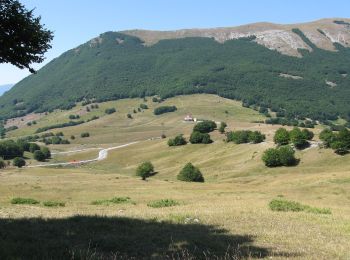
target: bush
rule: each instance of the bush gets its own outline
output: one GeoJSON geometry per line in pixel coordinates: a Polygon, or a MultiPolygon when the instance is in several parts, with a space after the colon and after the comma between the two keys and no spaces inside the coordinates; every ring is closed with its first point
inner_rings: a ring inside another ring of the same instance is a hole
{"type": "Polygon", "coordinates": [[[274,211],[290,212],[299,212],[304,211],[309,213],[320,214],[331,214],[331,210],[327,208],[319,208],[313,207],[299,203],[294,201],[290,201],[282,199],[273,199],[269,204],[270,209],[274,211]]]}
{"type": "Polygon", "coordinates": [[[290,140],[297,149],[302,149],[309,145],[306,138],[309,136],[305,136],[305,135],[299,128],[295,127],[289,132],[290,140]]]}
{"type": "Polygon", "coordinates": [[[221,134],[225,133],[225,129],[227,126],[228,125],[224,122],[221,122],[220,124],[219,131],[221,134]]]}
{"type": "Polygon", "coordinates": [[[38,161],[45,161],[46,157],[45,157],[44,153],[39,150],[38,150],[34,152],[34,159],[38,161]]]}
{"type": "Polygon", "coordinates": [[[148,161],[147,161],[145,162],[144,162],[140,165],[138,167],[136,171],[136,175],[141,177],[143,179],[141,180],[146,180],[146,179],[154,174],[154,167],[152,163],[148,161]]]}
{"type": "Polygon", "coordinates": [[[184,167],[180,172],[177,177],[177,179],[181,181],[192,182],[204,182],[204,178],[202,174],[198,168],[194,166],[190,163],[187,163],[184,167]]]}
{"type": "Polygon", "coordinates": [[[263,142],[266,138],[264,134],[263,134],[259,131],[255,131],[253,132],[249,132],[248,138],[250,140],[248,141],[255,144],[263,142]]]}
{"type": "Polygon", "coordinates": [[[43,205],[47,207],[65,207],[65,203],[64,202],[54,201],[47,201],[43,202],[43,205]]]}
{"type": "Polygon", "coordinates": [[[171,199],[161,199],[163,200],[159,200],[153,201],[148,203],[147,206],[154,208],[170,207],[179,205],[179,202],[176,201],[171,199]]]}
{"type": "Polygon", "coordinates": [[[209,133],[215,130],[217,126],[215,122],[207,120],[207,121],[200,122],[195,125],[193,129],[194,132],[207,133],[209,133]]]}
{"type": "Polygon", "coordinates": [[[129,113],[128,112],[127,117],[128,119],[132,119],[133,118],[131,114],[129,113]]]}
{"type": "Polygon", "coordinates": [[[35,143],[30,143],[29,148],[29,152],[34,153],[36,151],[40,150],[40,146],[35,143]]]}
{"type": "Polygon", "coordinates": [[[0,157],[0,169],[2,169],[6,167],[7,165],[5,161],[4,162],[3,158],[0,157]]]}
{"type": "Polygon", "coordinates": [[[263,154],[262,159],[267,167],[290,166],[296,165],[298,161],[297,160],[294,155],[295,153],[293,149],[289,146],[282,146],[278,148],[271,148],[266,150],[263,154]]]}
{"type": "Polygon", "coordinates": [[[47,159],[51,158],[51,153],[48,147],[41,147],[40,151],[42,152],[45,157],[45,159],[47,159]]]}
{"type": "Polygon", "coordinates": [[[75,136],[73,135],[71,135],[70,139],[73,140],[75,140],[75,136]]]}
{"type": "Polygon", "coordinates": [[[15,158],[16,157],[22,157],[23,155],[23,150],[18,143],[16,143],[12,140],[8,140],[0,142],[0,157],[1,157],[6,160],[15,158]]]}
{"type": "Polygon", "coordinates": [[[115,197],[111,199],[100,200],[96,200],[91,202],[92,205],[105,205],[116,204],[133,203],[129,197],[115,197]]]}
{"type": "Polygon", "coordinates": [[[275,132],[274,139],[275,144],[281,145],[285,145],[289,144],[290,139],[289,132],[284,128],[280,128],[275,132]]]}
{"type": "Polygon", "coordinates": [[[21,168],[26,165],[26,163],[24,159],[20,157],[17,157],[13,159],[13,166],[15,166],[19,168],[21,168]]]}
{"type": "Polygon", "coordinates": [[[34,199],[29,198],[25,198],[17,197],[11,200],[11,204],[28,204],[32,205],[39,204],[40,202],[34,199]]]}
{"type": "Polygon", "coordinates": [[[264,141],[266,137],[259,131],[254,131],[244,130],[240,130],[238,131],[234,131],[227,133],[227,142],[233,142],[237,144],[248,143],[260,143],[264,141]]]}
{"type": "Polygon", "coordinates": [[[177,110],[176,106],[161,106],[159,107],[154,109],[154,114],[156,115],[160,115],[166,113],[173,112],[177,110]]]}
{"type": "Polygon", "coordinates": [[[182,134],[179,135],[178,135],[173,139],[169,139],[168,142],[168,146],[177,146],[186,145],[187,143],[186,139],[184,138],[182,134]]]}
{"type": "Polygon", "coordinates": [[[116,112],[116,109],[114,108],[107,108],[105,111],[106,114],[111,114],[116,112]]]}
{"type": "Polygon", "coordinates": [[[145,104],[140,104],[139,108],[140,107],[142,109],[148,109],[148,106],[145,104]]]}
{"type": "Polygon", "coordinates": [[[85,132],[81,133],[80,137],[81,135],[81,138],[85,138],[90,137],[90,134],[88,132],[85,132]]]}
{"type": "Polygon", "coordinates": [[[303,129],[302,132],[302,134],[306,140],[312,140],[314,136],[314,133],[311,131],[307,129],[303,129]]]}
{"type": "Polygon", "coordinates": [[[191,134],[189,141],[193,144],[208,144],[212,143],[212,140],[210,139],[210,135],[206,133],[202,133],[195,131],[191,134]]]}
{"type": "Polygon", "coordinates": [[[78,119],[81,117],[78,115],[69,115],[69,119],[74,120],[74,119],[78,119]]]}

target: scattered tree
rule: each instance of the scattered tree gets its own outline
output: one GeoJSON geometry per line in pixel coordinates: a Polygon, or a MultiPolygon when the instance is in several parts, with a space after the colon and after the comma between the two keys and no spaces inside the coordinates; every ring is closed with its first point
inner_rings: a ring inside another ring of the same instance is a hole
{"type": "Polygon", "coordinates": [[[227,126],[228,125],[224,122],[221,122],[220,124],[219,131],[221,134],[225,133],[225,129],[227,126]]]}
{"type": "Polygon", "coordinates": [[[40,150],[43,154],[46,160],[47,159],[51,158],[51,152],[48,147],[41,147],[40,150]]]}
{"type": "Polygon", "coordinates": [[[29,152],[33,153],[38,150],[40,150],[40,146],[35,143],[30,143],[29,148],[29,152]]]}
{"type": "Polygon", "coordinates": [[[34,159],[38,161],[45,161],[46,157],[45,157],[44,153],[39,150],[36,150],[34,153],[34,159]]]}
{"type": "Polygon", "coordinates": [[[274,138],[274,142],[278,145],[285,145],[289,144],[290,139],[289,132],[284,128],[279,128],[275,133],[274,138]]]}
{"type": "Polygon", "coordinates": [[[190,163],[187,163],[184,167],[180,172],[177,177],[177,179],[181,181],[192,182],[204,182],[204,178],[201,172],[198,168],[194,166],[190,163]]]}
{"type": "Polygon", "coordinates": [[[81,133],[80,137],[81,135],[81,138],[85,138],[90,137],[90,134],[88,132],[85,132],[81,133]]]}
{"type": "Polygon", "coordinates": [[[207,133],[211,132],[215,130],[217,126],[215,122],[213,121],[207,120],[205,121],[197,123],[194,127],[193,130],[194,131],[202,133],[207,133]]]}
{"type": "Polygon", "coordinates": [[[211,141],[210,136],[208,133],[201,133],[197,131],[193,131],[190,137],[189,141],[193,144],[208,144],[212,143],[212,139],[211,141]]]}
{"type": "Polygon", "coordinates": [[[186,139],[184,138],[182,134],[177,135],[174,139],[169,139],[168,142],[168,146],[177,146],[186,145],[187,143],[186,139]]]}
{"type": "Polygon", "coordinates": [[[23,168],[21,167],[25,166],[26,163],[24,159],[20,157],[17,157],[13,159],[13,165],[19,168],[23,168]]]}
{"type": "Polygon", "coordinates": [[[141,177],[143,179],[141,180],[146,180],[146,179],[154,174],[154,167],[152,163],[148,161],[144,162],[138,166],[136,171],[136,175],[141,177]]]}
{"type": "Polygon", "coordinates": [[[296,165],[298,161],[297,160],[294,155],[295,153],[293,149],[289,146],[279,146],[281,147],[267,149],[264,153],[262,157],[262,159],[267,167],[289,166],[291,166],[296,165]]]}

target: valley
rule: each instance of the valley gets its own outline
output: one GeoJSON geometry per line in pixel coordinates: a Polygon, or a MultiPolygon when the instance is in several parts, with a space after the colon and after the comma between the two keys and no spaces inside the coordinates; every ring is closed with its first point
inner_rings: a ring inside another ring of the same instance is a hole
{"type": "MultiPolygon", "coordinates": [[[[74,256],[82,258],[92,257],[159,258],[202,258],[206,255],[223,259],[259,258],[290,259],[347,259],[349,255],[350,228],[349,189],[350,155],[339,156],[330,149],[312,147],[295,153],[300,162],[297,166],[270,168],[266,167],[261,159],[263,151],[274,146],[273,135],[280,126],[261,123],[266,117],[251,108],[244,108],[240,102],[206,94],[171,97],[161,103],[153,102],[151,97],[119,100],[99,103],[97,108],[80,115],[84,119],[99,116],[96,120],[74,126],[48,130],[53,133],[62,132],[70,144],[49,144],[53,157],[44,164],[70,162],[95,159],[101,148],[106,149],[134,142],[138,143],[108,151],[106,159],[89,163],[64,166],[9,168],[0,171],[0,230],[12,231],[6,240],[1,240],[0,247],[3,256],[9,255],[30,258],[55,251],[57,256],[65,258],[74,256]],[[213,144],[189,144],[182,146],[168,147],[167,140],[181,133],[188,140],[195,123],[182,120],[186,115],[219,122],[224,121],[228,124],[226,131],[239,130],[257,130],[266,135],[266,140],[258,144],[237,144],[224,142],[225,136],[216,130],[210,134],[213,144]],[[276,212],[269,208],[270,200],[281,198],[316,207],[330,209],[332,214],[320,214],[308,212],[276,212]],[[187,162],[191,162],[202,171],[205,183],[188,183],[179,181],[176,176],[187,162]],[[144,161],[151,161],[155,168],[156,174],[145,181],[135,175],[136,167],[144,161]],[[177,201],[176,206],[155,208],[148,206],[151,202],[165,199],[177,201]],[[11,204],[11,200],[16,197],[36,199],[40,204],[24,205],[11,204]],[[177,111],[160,115],[153,115],[154,108],[165,105],[177,107],[177,111]],[[60,202],[65,206],[48,207],[42,204],[47,201],[60,202]],[[103,202],[113,198],[131,198],[119,203],[103,202]],[[21,252],[13,249],[24,243],[27,249],[21,252]],[[116,108],[116,113],[105,114],[106,108],[116,108]],[[90,137],[80,138],[81,132],[88,132],[90,137]],[[148,108],[137,111],[141,104],[146,104],[148,108]],[[27,236],[19,236],[24,228],[27,232],[27,236]],[[132,115],[132,119],[127,117],[128,112],[132,115]],[[165,139],[159,138],[164,133],[165,139]]],[[[35,125],[25,125],[8,133],[9,138],[17,138],[35,134],[38,128],[54,124],[69,122],[69,115],[75,115],[91,106],[79,104],[70,110],[56,110],[38,119],[35,125]]],[[[324,126],[313,128],[315,143],[324,126]]],[[[43,164],[29,158],[26,165],[43,164]]]]}

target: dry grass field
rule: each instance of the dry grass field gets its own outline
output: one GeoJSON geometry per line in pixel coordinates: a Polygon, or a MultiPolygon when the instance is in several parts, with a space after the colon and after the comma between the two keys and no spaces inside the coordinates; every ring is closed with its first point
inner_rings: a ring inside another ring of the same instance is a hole
{"type": "MultiPolygon", "coordinates": [[[[277,127],[253,122],[264,118],[255,111],[241,107],[240,103],[210,95],[193,95],[168,99],[162,105],[177,105],[178,111],[157,116],[153,115],[153,108],[160,105],[147,101],[149,109],[135,114],[131,111],[144,101],[140,99],[114,101],[101,104],[99,109],[93,112],[102,118],[82,125],[52,131],[63,131],[66,137],[73,135],[77,137],[70,145],[50,146],[53,151],[66,151],[91,147],[104,148],[137,140],[141,142],[121,149],[110,151],[106,160],[84,165],[65,167],[26,168],[20,169],[10,168],[0,171],[0,258],[29,259],[60,259],[64,258],[81,259],[248,259],[252,258],[275,259],[350,259],[350,155],[338,156],[328,149],[312,148],[296,153],[301,162],[294,167],[266,168],[261,161],[262,152],[273,145],[272,138],[277,127]],[[182,118],[189,113],[196,117],[228,122],[228,129],[250,129],[262,131],[267,137],[266,142],[259,144],[237,144],[223,142],[224,136],[216,132],[211,134],[214,144],[167,147],[167,139],[145,140],[165,133],[168,138],[181,133],[188,139],[194,124],[182,122],[182,118]],[[329,208],[332,214],[319,214],[311,212],[276,212],[269,209],[269,202],[276,198],[281,198],[320,208],[329,208]],[[180,170],[189,161],[201,169],[205,179],[205,183],[187,183],[178,181],[176,177],[180,170]],[[135,169],[141,162],[149,160],[154,164],[157,174],[144,181],[135,176],[135,169]],[[148,206],[151,201],[171,199],[179,203],[175,206],[155,208],[148,206]],[[37,199],[38,204],[27,205],[10,203],[16,197],[37,199]],[[103,115],[106,107],[117,107],[117,113],[110,115],[103,115]],[[64,206],[48,207],[43,204],[48,201],[63,202],[64,206]],[[90,132],[90,138],[79,138],[82,131],[90,132]],[[131,112],[135,119],[127,119],[126,114],[131,112]],[[111,198],[120,198],[118,202],[112,203],[111,198]]],[[[9,133],[14,137],[31,134],[39,127],[53,123],[68,121],[67,116],[82,108],[77,106],[71,111],[55,112],[39,119],[36,126],[24,127],[9,133]]],[[[89,150],[84,152],[54,155],[51,162],[62,162],[95,158],[99,150],[89,150]]]]}

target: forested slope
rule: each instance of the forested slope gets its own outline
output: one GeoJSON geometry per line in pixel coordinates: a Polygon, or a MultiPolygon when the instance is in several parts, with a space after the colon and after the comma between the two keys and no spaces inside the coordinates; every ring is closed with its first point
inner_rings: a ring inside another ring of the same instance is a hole
{"type": "Polygon", "coordinates": [[[230,40],[220,43],[213,39],[196,37],[190,38],[163,40],[151,46],[145,46],[139,38],[116,32],[107,32],[92,40],[65,53],[45,66],[34,75],[28,77],[16,85],[0,99],[0,117],[5,118],[31,112],[48,111],[57,108],[70,108],[78,101],[89,99],[106,100],[140,96],[159,95],[164,98],[176,95],[196,93],[211,93],[234,99],[243,100],[245,105],[254,104],[278,110],[286,110],[289,117],[309,117],[315,119],[333,119],[339,116],[349,120],[350,116],[350,75],[350,50],[336,43],[337,52],[318,49],[298,29],[292,31],[300,36],[314,51],[301,50],[302,58],[287,56],[253,42],[253,37],[230,40]],[[298,79],[281,77],[280,73],[302,77],[298,79]],[[329,82],[335,83],[330,87],[329,82]]]}

